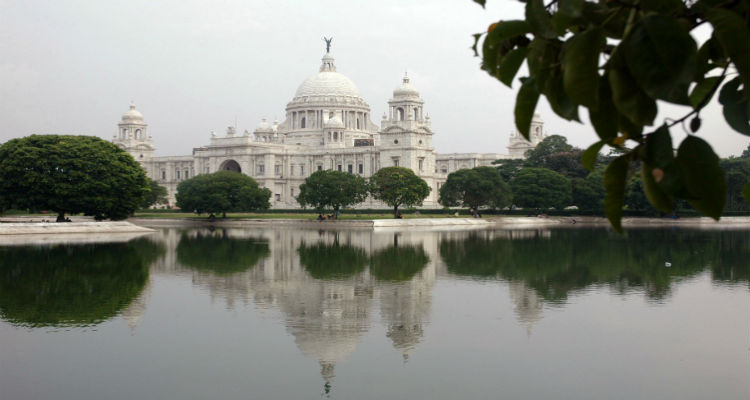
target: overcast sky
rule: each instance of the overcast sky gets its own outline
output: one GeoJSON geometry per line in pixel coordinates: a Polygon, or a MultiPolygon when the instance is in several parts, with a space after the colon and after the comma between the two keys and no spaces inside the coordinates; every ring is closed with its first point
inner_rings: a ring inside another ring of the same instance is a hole
{"type": "MultiPolygon", "coordinates": [[[[500,19],[514,19],[523,17],[523,4],[514,1],[490,0],[486,10],[469,0],[390,1],[262,1],[240,0],[118,1],[0,0],[0,142],[35,133],[86,134],[111,139],[131,99],[144,116],[157,146],[157,155],[190,155],[192,148],[208,144],[211,130],[222,133],[237,120],[238,130],[253,130],[262,117],[283,121],[286,107],[301,82],[317,72],[326,47],[321,37],[333,35],[332,51],[338,70],[356,83],[364,100],[370,104],[374,123],[378,124],[394,89],[406,70],[425,101],[425,110],[433,120],[434,144],[438,152],[507,152],[508,135],[514,129],[512,109],[518,84],[511,90],[478,69],[479,60],[471,53],[472,35],[500,19]]],[[[699,135],[707,139],[721,156],[739,155],[750,139],[728,129],[715,102],[703,114],[704,123],[699,135]]],[[[584,110],[581,114],[586,124],[570,123],[555,116],[543,99],[536,110],[546,122],[547,133],[565,135],[571,143],[583,148],[597,140],[584,110]]],[[[671,107],[658,118],[683,116],[687,109],[671,107]]],[[[673,129],[678,141],[685,136],[681,129],[673,129]]]]}

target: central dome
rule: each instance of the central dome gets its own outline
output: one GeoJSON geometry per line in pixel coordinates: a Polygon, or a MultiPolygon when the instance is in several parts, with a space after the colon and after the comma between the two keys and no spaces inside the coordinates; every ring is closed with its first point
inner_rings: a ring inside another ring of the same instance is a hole
{"type": "Polygon", "coordinates": [[[328,96],[336,96],[359,97],[359,91],[354,82],[344,75],[337,72],[334,63],[334,58],[327,53],[322,59],[322,64],[318,73],[306,79],[298,88],[294,97],[315,96],[323,97],[328,96]]]}
{"type": "Polygon", "coordinates": [[[294,97],[311,96],[342,96],[359,97],[359,92],[354,82],[342,74],[335,72],[319,72],[319,73],[306,79],[298,88],[294,97]]]}

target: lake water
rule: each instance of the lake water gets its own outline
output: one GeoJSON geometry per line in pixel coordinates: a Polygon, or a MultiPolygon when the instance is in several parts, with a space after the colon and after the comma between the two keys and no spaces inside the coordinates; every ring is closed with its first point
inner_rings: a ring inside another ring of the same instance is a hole
{"type": "Polygon", "coordinates": [[[5,399],[434,399],[748,399],[750,395],[750,230],[630,229],[624,237],[603,228],[439,231],[252,229],[170,229],[121,243],[20,246],[0,246],[0,397],[5,399]]]}

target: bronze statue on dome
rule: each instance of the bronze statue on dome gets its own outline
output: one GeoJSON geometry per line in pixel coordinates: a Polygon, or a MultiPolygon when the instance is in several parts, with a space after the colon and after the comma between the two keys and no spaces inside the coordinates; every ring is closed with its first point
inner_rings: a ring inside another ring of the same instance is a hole
{"type": "Polygon", "coordinates": [[[333,37],[329,38],[323,37],[323,39],[326,43],[326,53],[328,53],[330,52],[330,48],[333,37]]]}

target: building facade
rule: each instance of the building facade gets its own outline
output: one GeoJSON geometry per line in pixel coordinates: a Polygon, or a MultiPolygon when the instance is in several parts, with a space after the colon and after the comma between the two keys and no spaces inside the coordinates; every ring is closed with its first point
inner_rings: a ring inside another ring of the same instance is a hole
{"type": "MultiPolygon", "coordinates": [[[[432,190],[422,206],[427,208],[438,207],[438,191],[450,173],[459,169],[490,165],[494,160],[522,158],[525,151],[532,148],[544,138],[543,123],[536,114],[532,124],[532,141],[528,142],[516,133],[512,134],[507,154],[485,153],[437,154],[432,143],[433,132],[429,115],[424,111],[424,101],[406,74],[388,102],[388,110],[377,125],[372,120],[370,106],[362,98],[356,85],[347,77],[337,71],[334,58],[327,52],[323,57],[318,73],[308,78],[300,85],[291,101],[287,104],[285,121],[269,123],[264,118],[253,131],[237,132],[236,127],[228,127],[224,136],[211,132],[209,144],[193,149],[193,155],[154,157],[154,140],[141,113],[131,104],[129,111],[123,115],[113,142],[127,151],[143,165],[149,177],[167,188],[169,204],[174,206],[177,184],[196,175],[228,170],[244,173],[272,191],[271,208],[299,208],[296,197],[306,177],[317,170],[339,170],[370,177],[381,168],[393,166],[408,167],[427,182],[432,190]]],[[[384,204],[368,198],[359,208],[382,208],[384,204]]]]}

